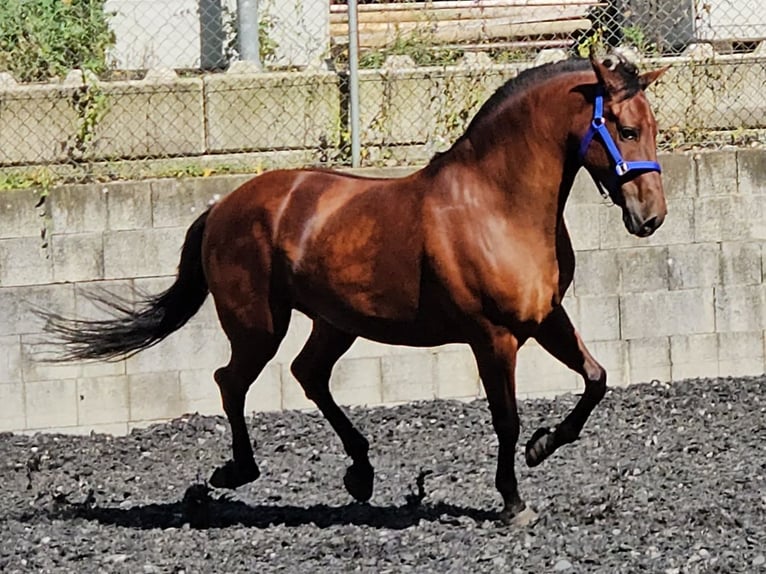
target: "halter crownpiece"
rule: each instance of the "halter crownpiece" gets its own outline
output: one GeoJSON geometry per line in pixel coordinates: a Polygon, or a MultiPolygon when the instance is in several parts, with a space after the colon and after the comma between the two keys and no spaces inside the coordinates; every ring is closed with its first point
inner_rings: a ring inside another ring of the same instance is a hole
{"type": "MultiPolygon", "coordinates": [[[[581,161],[585,157],[588,147],[596,135],[600,136],[610,158],[614,164],[614,170],[619,179],[628,179],[642,173],[653,171],[661,173],[661,167],[658,162],[649,160],[635,161],[625,161],[605,124],[603,113],[603,89],[599,86],[594,102],[594,109],[593,118],[588,130],[581,143],[579,152],[581,161]]],[[[603,191],[601,183],[594,179],[600,192],[606,197],[609,195],[603,191]]]]}

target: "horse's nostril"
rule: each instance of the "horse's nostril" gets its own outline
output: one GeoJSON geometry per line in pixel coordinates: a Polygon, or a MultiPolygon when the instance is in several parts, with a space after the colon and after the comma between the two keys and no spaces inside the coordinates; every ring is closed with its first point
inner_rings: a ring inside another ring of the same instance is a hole
{"type": "Polygon", "coordinates": [[[656,216],[650,218],[644,222],[641,229],[642,233],[647,235],[653,232],[658,226],[658,219],[656,216]]]}

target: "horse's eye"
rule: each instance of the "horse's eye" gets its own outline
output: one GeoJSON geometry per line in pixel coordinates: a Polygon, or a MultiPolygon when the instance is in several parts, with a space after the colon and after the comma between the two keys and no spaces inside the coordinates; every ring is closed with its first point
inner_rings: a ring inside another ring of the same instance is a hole
{"type": "Polygon", "coordinates": [[[621,126],[619,128],[619,132],[621,139],[631,141],[637,140],[639,135],[637,128],[621,126]]]}

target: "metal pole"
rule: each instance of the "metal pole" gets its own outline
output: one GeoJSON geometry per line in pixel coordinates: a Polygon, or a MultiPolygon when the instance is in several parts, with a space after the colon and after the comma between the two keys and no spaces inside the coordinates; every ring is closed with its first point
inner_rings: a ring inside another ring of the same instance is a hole
{"type": "Polygon", "coordinates": [[[351,143],[352,167],[359,167],[361,154],[360,151],[360,125],[359,92],[358,63],[359,57],[358,34],[357,0],[348,0],[349,68],[350,129],[351,143]]]}
{"type": "Polygon", "coordinates": [[[258,0],[237,0],[238,32],[238,39],[240,55],[241,60],[254,62],[259,70],[261,69],[259,39],[258,0]]]}

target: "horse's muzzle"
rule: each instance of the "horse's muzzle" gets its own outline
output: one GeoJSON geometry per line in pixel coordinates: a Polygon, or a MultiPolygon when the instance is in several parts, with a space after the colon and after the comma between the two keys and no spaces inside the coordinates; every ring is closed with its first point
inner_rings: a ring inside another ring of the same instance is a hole
{"type": "Polygon", "coordinates": [[[628,232],[639,237],[647,237],[651,235],[664,223],[665,214],[655,215],[651,215],[647,218],[643,218],[625,209],[623,212],[623,221],[628,232]]]}

